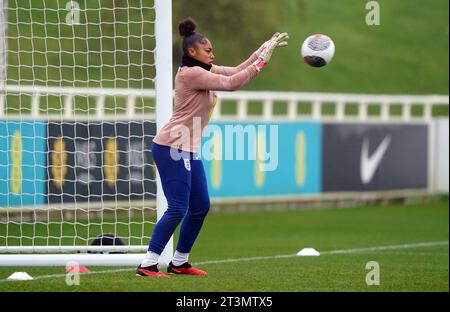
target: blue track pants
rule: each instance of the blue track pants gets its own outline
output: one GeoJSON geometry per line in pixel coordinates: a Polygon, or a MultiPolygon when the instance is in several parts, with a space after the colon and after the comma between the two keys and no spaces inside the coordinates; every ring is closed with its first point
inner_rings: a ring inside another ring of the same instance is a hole
{"type": "Polygon", "coordinates": [[[206,178],[202,162],[195,154],[172,149],[168,146],[164,146],[153,143],[152,148],[153,158],[158,170],[161,179],[163,191],[168,203],[168,208],[161,219],[157,223],[153,232],[148,250],[156,253],[161,254],[168,241],[181,221],[182,221],[179,238],[176,250],[183,253],[189,253],[201,229],[204,220],[210,208],[210,203],[206,178]],[[178,155],[179,159],[175,161],[173,155],[178,155]]]}

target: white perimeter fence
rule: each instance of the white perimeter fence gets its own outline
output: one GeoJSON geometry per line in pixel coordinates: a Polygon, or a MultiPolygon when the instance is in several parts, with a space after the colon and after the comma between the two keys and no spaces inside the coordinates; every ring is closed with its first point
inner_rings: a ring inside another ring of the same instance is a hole
{"type": "MultiPolygon", "coordinates": [[[[449,95],[384,95],[362,94],[287,92],[236,91],[238,92],[217,92],[219,100],[212,116],[212,120],[260,120],[264,121],[309,119],[319,121],[364,121],[373,120],[382,122],[389,121],[400,122],[423,121],[433,121],[433,108],[439,106],[449,106],[449,95]],[[249,105],[255,102],[262,104],[262,114],[249,114],[249,105]],[[222,106],[229,102],[234,102],[236,107],[235,113],[222,114],[222,106]],[[306,113],[298,109],[301,105],[310,107],[306,113]],[[276,106],[280,106],[281,112],[276,113],[276,106]],[[375,114],[369,112],[369,107],[373,107],[375,114]],[[393,113],[394,107],[398,109],[393,113]],[[418,113],[414,114],[414,108],[418,113]]],[[[34,119],[38,118],[53,119],[66,119],[83,118],[83,115],[75,115],[74,103],[76,97],[95,97],[95,115],[89,115],[90,120],[99,120],[123,118],[138,119],[155,119],[155,114],[137,112],[136,106],[137,101],[154,100],[156,95],[154,90],[91,88],[51,87],[32,86],[5,86],[5,93],[0,93],[0,118],[11,118],[34,119]],[[31,108],[29,114],[19,114],[12,112],[6,112],[5,94],[31,98],[31,108]],[[57,114],[49,114],[44,110],[40,109],[42,98],[48,96],[60,96],[64,104],[63,110],[57,114]],[[110,114],[105,106],[106,98],[123,98],[126,102],[123,114],[110,114]]]]}

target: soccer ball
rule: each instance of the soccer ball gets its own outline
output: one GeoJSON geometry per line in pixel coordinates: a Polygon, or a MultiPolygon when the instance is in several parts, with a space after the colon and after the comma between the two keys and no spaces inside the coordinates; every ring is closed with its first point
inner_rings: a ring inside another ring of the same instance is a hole
{"type": "Polygon", "coordinates": [[[316,34],[308,37],[303,43],[301,49],[301,54],[305,63],[313,67],[322,67],[330,63],[334,55],[335,50],[335,46],[333,40],[329,37],[325,35],[321,34],[316,34]]]}

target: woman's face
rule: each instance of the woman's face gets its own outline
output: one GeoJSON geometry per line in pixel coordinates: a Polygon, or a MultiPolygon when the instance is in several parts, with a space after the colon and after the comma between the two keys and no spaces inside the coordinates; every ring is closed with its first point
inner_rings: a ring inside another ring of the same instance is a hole
{"type": "Polygon", "coordinates": [[[210,65],[213,63],[214,57],[213,50],[212,46],[210,42],[206,37],[203,42],[197,42],[195,46],[196,47],[192,47],[188,48],[189,53],[191,57],[199,61],[210,65]]]}

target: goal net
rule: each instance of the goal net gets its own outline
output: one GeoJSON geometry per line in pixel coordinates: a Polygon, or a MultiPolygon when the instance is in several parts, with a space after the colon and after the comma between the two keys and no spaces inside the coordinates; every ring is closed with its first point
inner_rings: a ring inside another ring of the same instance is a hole
{"type": "MultiPolygon", "coordinates": [[[[146,251],[154,225],[166,207],[151,155],[152,139],[163,122],[168,119],[172,93],[171,76],[171,22],[171,1],[163,0],[32,0],[0,0],[0,265],[16,264],[24,258],[28,264],[53,265],[75,260],[84,264],[113,265],[136,264],[146,251]],[[45,253],[43,261],[36,261],[37,253],[45,253]],[[55,252],[66,254],[52,258],[49,254],[55,252]]],[[[163,263],[171,256],[171,241],[165,251],[163,263]]]]}

